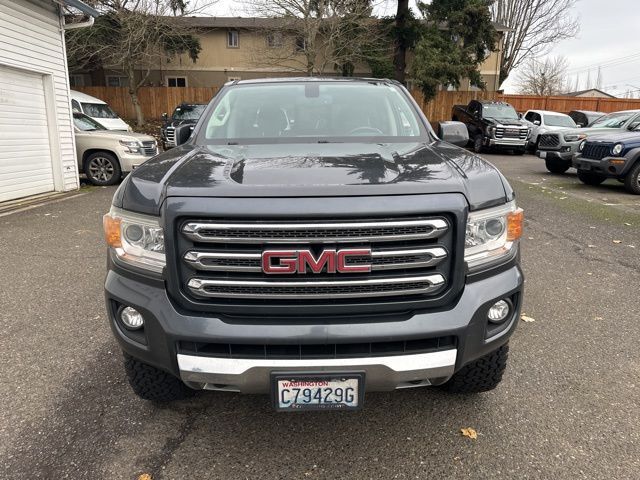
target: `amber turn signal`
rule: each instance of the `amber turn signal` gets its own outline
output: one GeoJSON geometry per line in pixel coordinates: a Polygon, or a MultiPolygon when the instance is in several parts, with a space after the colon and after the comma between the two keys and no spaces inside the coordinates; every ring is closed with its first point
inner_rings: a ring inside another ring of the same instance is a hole
{"type": "Polygon", "coordinates": [[[103,225],[106,243],[113,248],[119,248],[122,246],[121,239],[121,219],[116,217],[111,216],[110,214],[106,214],[103,218],[103,225]]]}
{"type": "Polygon", "coordinates": [[[523,209],[519,208],[514,211],[507,214],[507,241],[515,241],[522,237],[523,230],[524,214],[523,209]]]}

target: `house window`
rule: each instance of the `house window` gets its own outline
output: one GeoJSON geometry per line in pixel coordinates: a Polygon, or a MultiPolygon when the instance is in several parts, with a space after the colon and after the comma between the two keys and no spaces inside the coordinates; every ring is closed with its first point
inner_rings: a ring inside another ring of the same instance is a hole
{"type": "Polygon", "coordinates": [[[275,32],[267,35],[267,46],[271,48],[278,48],[283,46],[283,36],[281,32],[275,32]]]}
{"type": "Polygon", "coordinates": [[[168,87],[187,87],[187,81],[186,77],[166,77],[166,83],[168,87]]]}
{"type": "Polygon", "coordinates": [[[296,51],[301,52],[307,51],[306,50],[306,40],[302,37],[297,37],[296,40],[295,45],[296,51]]]}
{"type": "Polygon", "coordinates": [[[227,33],[227,47],[230,48],[238,48],[239,46],[239,32],[236,30],[229,30],[227,33]]]}
{"type": "Polygon", "coordinates": [[[84,76],[82,75],[70,75],[69,78],[69,82],[71,87],[80,87],[85,86],[84,83],[84,76]]]}
{"type": "Polygon", "coordinates": [[[128,79],[127,77],[111,75],[107,75],[106,78],[106,86],[111,87],[127,87],[128,85],[128,79]]]}

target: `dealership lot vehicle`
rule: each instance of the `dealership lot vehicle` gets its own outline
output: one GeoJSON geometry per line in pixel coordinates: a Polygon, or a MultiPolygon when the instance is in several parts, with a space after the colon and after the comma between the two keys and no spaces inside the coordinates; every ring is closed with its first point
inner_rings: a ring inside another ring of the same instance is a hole
{"type": "Polygon", "coordinates": [[[597,120],[607,114],[602,112],[579,110],[573,110],[567,114],[573,119],[576,124],[578,128],[588,127],[597,120]]]}
{"type": "Polygon", "coordinates": [[[588,128],[582,128],[560,132],[552,132],[541,135],[538,144],[536,155],[545,161],[546,168],[553,173],[565,173],[572,165],[573,156],[578,153],[579,146],[586,139],[598,135],[632,131],[640,125],[640,110],[629,110],[609,114],[597,120],[588,128]]]}
{"type": "Polygon", "coordinates": [[[81,92],[71,90],[71,101],[73,112],[82,113],[101,124],[105,128],[109,130],[124,131],[131,131],[131,127],[125,122],[110,108],[108,104],[104,101],[81,92]]]}
{"type": "MultiPolygon", "coordinates": [[[[360,409],[366,392],[434,385],[453,392],[468,393],[490,390],[499,384],[507,362],[508,340],[518,323],[523,279],[518,262],[523,216],[503,175],[481,158],[437,138],[406,90],[394,81],[346,79],[273,79],[229,83],[210,104],[193,132],[188,124],[175,128],[178,147],[156,157],[131,173],[115,195],[110,213],[105,216],[105,233],[109,247],[109,271],[106,282],[107,307],[113,332],[125,354],[125,365],[133,390],[143,398],[168,401],[190,395],[197,389],[271,394],[278,409],[360,409]],[[286,384],[310,384],[293,397],[286,384]]],[[[441,126],[443,138],[467,143],[464,125],[449,123],[441,126]]]]}
{"type": "Polygon", "coordinates": [[[556,112],[540,110],[529,110],[522,117],[525,122],[530,126],[531,130],[529,138],[529,146],[533,151],[537,150],[539,139],[542,134],[552,131],[557,132],[565,130],[578,128],[576,124],[570,116],[556,112]]]}
{"type": "Polygon", "coordinates": [[[191,103],[182,103],[177,106],[170,117],[165,112],[163,115],[163,124],[160,133],[162,144],[164,150],[175,147],[175,129],[177,126],[187,124],[193,126],[195,125],[202,114],[207,104],[191,103]]]}
{"type": "Polygon", "coordinates": [[[530,130],[526,122],[522,121],[513,107],[509,103],[487,100],[473,100],[467,106],[461,105],[454,105],[451,118],[455,121],[461,121],[467,125],[468,133],[475,152],[479,153],[488,148],[503,150],[509,150],[516,154],[524,154],[529,141],[530,130]]]}
{"type": "Polygon", "coordinates": [[[606,135],[596,137],[591,140],[584,141],[579,148],[580,152],[572,162],[577,171],[578,177],[583,183],[590,185],[599,185],[608,178],[615,178],[624,183],[625,187],[629,193],[640,195],[640,125],[630,132],[606,135]]]}
{"type": "Polygon", "coordinates": [[[156,140],[151,136],[130,132],[107,130],[100,124],[84,114],[74,112],[73,116],[76,148],[79,170],[84,173],[89,181],[95,185],[103,186],[117,184],[123,175],[131,171],[158,153],[156,140]]]}

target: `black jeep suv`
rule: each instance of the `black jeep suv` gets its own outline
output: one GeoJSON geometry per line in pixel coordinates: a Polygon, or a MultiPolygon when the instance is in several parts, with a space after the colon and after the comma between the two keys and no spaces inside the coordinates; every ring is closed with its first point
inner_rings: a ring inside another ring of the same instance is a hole
{"type": "Polygon", "coordinates": [[[406,89],[396,82],[376,79],[286,79],[234,81],[224,86],[208,106],[192,132],[188,126],[176,127],[176,148],[155,157],[131,173],[116,192],[110,212],[103,218],[109,250],[105,300],[112,329],[125,354],[125,366],[133,390],[143,398],[166,401],[184,397],[201,389],[270,394],[278,410],[361,408],[365,392],[434,385],[455,392],[489,391],[500,382],[507,359],[507,343],[518,322],[524,278],[518,262],[523,216],[504,177],[485,160],[444,140],[464,144],[469,140],[463,124],[444,122],[439,139],[406,89]]]}

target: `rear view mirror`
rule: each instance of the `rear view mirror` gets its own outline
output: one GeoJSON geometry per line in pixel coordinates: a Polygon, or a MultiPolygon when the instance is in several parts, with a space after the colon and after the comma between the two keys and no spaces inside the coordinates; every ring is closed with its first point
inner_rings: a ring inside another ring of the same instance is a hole
{"type": "Polygon", "coordinates": [[[193,129],[193,125],[180,125],[175,128],[175,139],[176,147],[187,142],[191,136],[193,129]]]}
{"type": "Polygon", "coordinates": [[[585,126],[581,123],[578,123],[576,124],[578,128],[582,128],[585,126]]]}
{"type": "Polygon", "coordinates": [[[439,123],[439,135],[440,139],[451,144],[463,147],[467,145],[469,138],[467,127],[464,123],[455,121],[447,121],[439,123]]]}
{"type": "Polygon", "coordinates": [[[523,117],[522,113],[518,113],[518,118],[520,119],[524,118],[523,117]]]}
{"type": "Polygon", "coordinates": [[[534,125],[539,126],[541,125],[541,122],[539,120],[535,120],[533,123],[534,125]]]}

